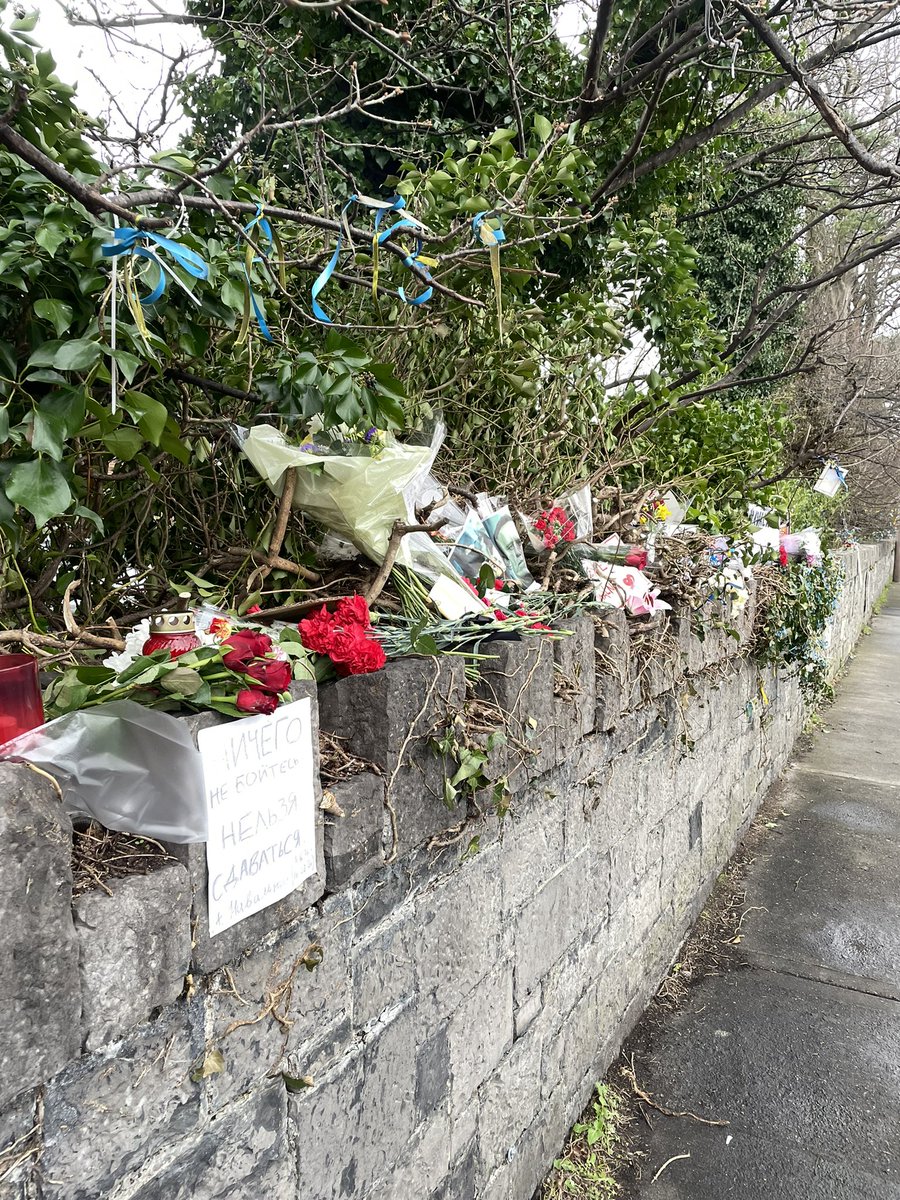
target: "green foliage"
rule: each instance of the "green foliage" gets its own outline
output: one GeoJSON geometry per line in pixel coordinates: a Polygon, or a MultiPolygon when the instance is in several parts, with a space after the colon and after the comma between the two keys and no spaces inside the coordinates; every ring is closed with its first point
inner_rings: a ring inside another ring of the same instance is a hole
{"type": "Polygon", "coordinates": [[[774,598],[767,610],[764,624],[758,639],[757,651],[762,661],[785,668],[796,674],[804,696],[810,704],[830,695],[829,665],[825,654],[823,638],[839,597],[843,570],[839,562],[826,556],[821,565],[792,562],[780,569],[774,598]]]}
{"type": "MultiPolygon", "coordinates": [[[[0,195],[6,224],[0,235],[0,531],[5,554],[0,593],[14,621],[24,609],[46,624],[75,578],[83,612],[104,617],[156,606],[168,597],[171,579],[191,573],[225,592],[259,590],[253,554],[267,551],[273,531],[273,498],[235,450],[230,430],[265,419],[305,438],[309,424],[358,435],[372,426],[398,429],[442,408],[449,429],[442,465],[457,476],[528,502],[590,476],[609,493],[679,482],[695,499],[694,515],[716,529],[741,512],[759,477],[774,473],[786,433],[784,412],[769,392],[745,388],[692,402],[729,369],[722,354],[749,301],[745,282],[793,220],[793,193],[747,194],[728,179],[728,164],[747,139],[723,137],[634,182],[614,176],[648,102],[643,88],[608,88],[586,123],[573,120],[583,64],[553,35],[557,4],[510,1],[509,15],[422,0],[400,0],[376,19],[346,10],[312,10],[237,0],[227,6],[191,0],[218,52],[222,71],[179,81],[194,122],[183,142],[110,179],[84,136],[95,129],[31,33],[31,17],[0,34],[0,90],[17,102],[15,129],[88,188],[124,193],[176,183],[189,201],[174,236],[209,265],[206,282],[178,274],[161,301],[142,312],[132,300],[148,286],[123,259],[114,350],[110,328],[109,261],[101,255],[112,226],[11,154],[0,151],[0,195]],[[310,318],[309,288],[333,249],[338,229],[325,226],[351,193],[399,194],[427,229],[422,252],[434,260],[435,297],[421,309],[404,302],[399,286],[416,295],[425,284],[410,273],[408,229],[378,251],[376,285],[372,212],[359,206],[347,218],[367,233],[346,245],[324,299],[339,329],[324,329],[310,318]],[[295,216],[276,220],[279,247],[268,257],[248,251],[235,230],[261,202],[295,216]],[[471,225],[482,211],[507,240],[493,261],[471,225]],[[265,342],[249,319],[246,270],[275,340],[265,342]],[[265,111],[276,116],[265,136],[225,154],[265,111]],[[348,105],[347,63],[356,89],[371,111],[348,105]],[[616,366],[630,355],[639,364],[619,379],[616,366]],[[116,411],[111,404],[113,363],[119,382],[116,411]]],[[[640,157],[662,152],[709,121],[743,91],[743,77],[691,63],[660,82],[639,147],[640,157]]],[[[616,8],[607,49],[610,62],[633,51],[633,68],[654,59],[671,6],[655,0],[616,8]]],[[[302,531],[293,523],[281,555],[301,564],[310,562],[302,531]]],[[[267,576],[267,593],[286,600],[298,577],[277,570],[267,576]]],[[[144,207],[159,228],[178,211],[170,201],[144,207]]],[[[795,268],[787,255],[769,277],[777,285],[795,268]]],[[[675,13],[670,33],[687,28],[688,14],[675,13]]]]}
{"type": "Polygon", "coordinates": [[[621,1128],[623,1120],[623,1105],[620,1096],[611,1085],[601,1083],[596,1086],[596,1098],[592,1101],[581,1122],[575,1125],[562,1157],[556,1160],[551,1174],[542,1193],[544,1200],[563,1200],[567,1197],[577,1200],[607,1200],[620,1194],[620,1186],[615,1177],[617,1151],[621,1142],[621,1128]]]}

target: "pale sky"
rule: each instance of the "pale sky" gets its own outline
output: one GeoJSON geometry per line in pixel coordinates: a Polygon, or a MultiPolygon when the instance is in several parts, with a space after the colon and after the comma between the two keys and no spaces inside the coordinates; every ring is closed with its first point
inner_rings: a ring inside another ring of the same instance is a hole
{"type": "MultiPolygon", "coordinates": [[[[204,40],[191,26],[168,24],[143,26],[134,31],[126,27],[105,33],[97,28],[69,24],[61,0],[38,0],[39,21],[31,36],[54,55],[60,79],[77,87],[78,105],[91,115],[107,115],[113,133],[127,133],[126,121],[110,102],[110,92],[125,114],[132,118],[140,114],[142,127],[159,120],[161,88],[170,57],[182,50],[195,55],[202,54],[204,40]],[[133,45],[134,38],[145,45],[133,45]]],[[[134,12],[183,14],[184,0],[145,0],[137,4],[120,0],[97,0],[93,8],[88,0],[72,0],[67,6],[88,17],[95,7],[106,17],[119,17],[134,12]]],[[[170,149],[177,141],[177,129],[167,133],[161,130],[159,140],[170,149]]],[[[4,22],[14,19],[11,6],[4,14],[4,22]]]]}
{"type": "MultiPolygon", "coordinates": [[[[184,0],[92,0],[70,0],[65,5],[59,0],[24,0],[30,12],[35,6],[41,15],[32,36],[53,53],[60,79],[77,87],[79,105],[90,115],[106,115],[113,133],[126,134],[127,128],[124,118],[110,104],[109,93],[113,94],[118,105],[132,119],[140,113],[142,128],[159,119],[159,97],[169,57],[183,50],[201,59],[205,41],[192,27],[177,24],[143,25],[133,32],[127,27],[106,34],[95,28],[70,24],[64,10],[71,7],[88,18],[97,9],[105,17],[121,17],[131,13],[152,14],[184,14],[184,0]],[[132,36],[145,45],[132,45],[132,36]]],[[[585,25],[588,6],[584,0],[572,0],[563,7],[557,25],[560,37],[574,48],[585,25]]],[[[177,125],[159,133],[157,145],[173,148],[180,130],[177,125]]],[[[12,7],[7,8],[3,18],[6,23],[13,19],[12,7]]]]}

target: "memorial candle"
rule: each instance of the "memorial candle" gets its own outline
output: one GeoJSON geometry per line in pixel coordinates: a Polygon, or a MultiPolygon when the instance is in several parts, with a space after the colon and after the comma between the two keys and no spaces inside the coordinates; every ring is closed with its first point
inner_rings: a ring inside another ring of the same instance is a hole
{"type": "Polygon", "coordinates": [[[33,656],[25,654],[2,654],[0,658],[0,745],[42,724],[44,720],[37,661],[33,656]]]}

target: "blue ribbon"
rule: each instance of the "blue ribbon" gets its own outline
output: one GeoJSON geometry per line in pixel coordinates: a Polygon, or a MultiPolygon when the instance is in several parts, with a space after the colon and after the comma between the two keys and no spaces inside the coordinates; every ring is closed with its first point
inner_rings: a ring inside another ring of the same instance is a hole
{"type": "MultiPolygon", "coordinates": [[[[423,248],[419,224],[408,217],[403,217],[385,230],[381,231],[380,226],[385,216],[391,212],[398,212],[405,207],[405,199],[396,195],[391,202],[375,212],[373,241],[380,247],[399,231],[407,229],[416,231],[416,247],[413,253],[405,256],[403,260],[404,265],[422,275],[429,285],[419,296],[409,297],[402,286],[398,287],[397,294],[403,302],[416,306],[422,305],[431,299],[434,290],[431,284],[431,276],[426,266],[418,261],[423,248]]],[[[329,281],[337,266],[343,245],[343,232],[346,227],[345,218],[349,209],[361,201],[356,194],[350,196],[341,211],[340,218],[341,226],[334,251],[328,263],[313,283],[311,291],[312,310],[315,317],[324,323],[332,324],[332,320],[324,311],[318,301],[319,296],[329,281]]]]}
{"type": "MultiPolygon", "coordinates": [[[[257,240],[266,253],[271,254],[275,247],[274,235],[270,222],[263,214],[262,206],[258,204],[256,214],[244,227],[244,234],[251,235],[256,228],[261,235],[257,240]]],[[[262,336],[270,343],[275,343],[267,324],[264,311],[254,292],[249,268],[245,258],[244,269],[250,304],[262,336]]],[[[259,255],[254,255],[250,265],[263,261],[259,255]]]]}
{"type": "Polygon", "coordinates": [[[328,263],[313,283],[311,291],[311,305],[314,316],[323,323],[332,324],[331,319],[320,306],[318,302],[318,297],[330,279],[336,268],[340,255],[343,243],[343,235],[344,219],[347,212],[357,201],[356,195],[351,195],[341,211],[337,242],[333,253],[328,263]]]}
{"type": "Polygon", "coordinates": [[[185,272],[197,279],[208,279],[208,267],[198,254],[177,242],[154,232],[130,227],[123,227],[113,230],[113,241],[102,245],[101,249],[104,257],[115,257],[128,253],[152,262],[158,267],[159,278],[149,294],[141,299],[140,303],[144,306],[152,305],[163,296],[166,286],[166,266],[153,249],[143,243],[149,241],[168,253],[185,272]]]}
{"type": "Polygon", "coordinates": [[[417,261],[424,247],[423,242],[418,232],[418,225],[409,219],[403,218],[378,235],[378,244],[382,245],[392,237],[394,233],[402,229],[410,229],[416,231],[416,248],[414,253],[406,255],[402,261],[410,269],[419,272],[429,285],[422,293],[415,297],[408,297],[403,286],[398,286],[397,293],[402,301],[411,305],[418,306],[423,304],[430,300],[434,292],[431,274],[425,265],[417,261]]]}
{"type": "Polygon", "coordinates": [[[490,231],[495,241],[500,243],[505,242],[506,239],[504,230],[502,226],[502,219],[495,210],[482,210],[473,217],[472,224],[472,232],[481,239],[480,228],[485,219],[489,217],[496,217],[501,223],[499,229],[494,229],[489,226],[490,231]]]}

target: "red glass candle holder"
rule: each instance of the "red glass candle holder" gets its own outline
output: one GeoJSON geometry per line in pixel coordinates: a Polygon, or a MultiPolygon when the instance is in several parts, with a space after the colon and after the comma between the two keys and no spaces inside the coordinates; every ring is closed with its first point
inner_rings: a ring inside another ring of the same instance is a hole
{"type": "Polygon", "coordinates": [[[38,674],[38,662],[33,656],[25,654],[1,654],[0,659],[0,745],[43,724],[44,716],[38,674]]]}

